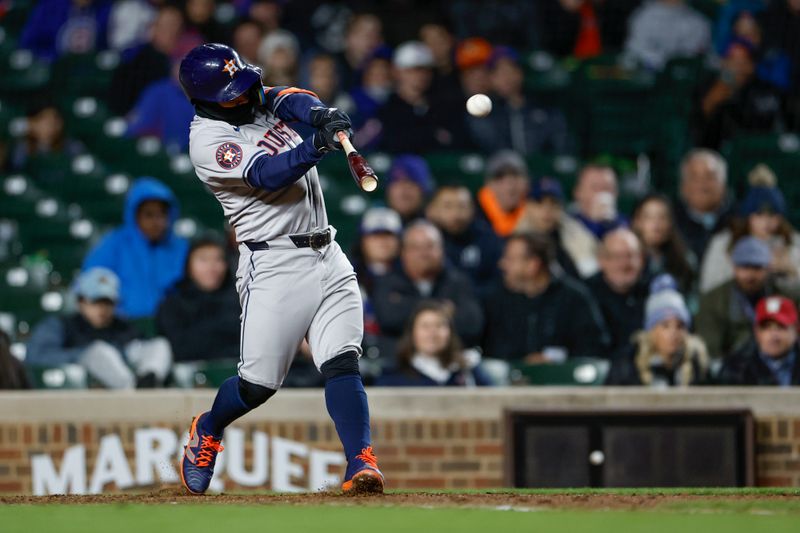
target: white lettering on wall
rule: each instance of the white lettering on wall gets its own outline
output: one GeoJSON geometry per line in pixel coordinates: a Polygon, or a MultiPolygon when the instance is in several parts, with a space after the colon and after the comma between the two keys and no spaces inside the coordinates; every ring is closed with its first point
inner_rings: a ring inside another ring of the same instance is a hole
{"type": "Polygon", "coordinates": [[[307,445],[300,443],[291,441],[277,437],[272,437],[272,462],[273,466],[272,485],[273,490],[280,492],[304,492],[308,487],[302,487],[291,484],[292,478],[300,478],[304,475],[304,470],[302,466],[296,463],[292,462],[292,456],[301,458],[308,456],[309,450],[307,445]]]}
{"type": "Polygon", "coordinates": [[[228,460],[227,473],[232,481],[242,486],[253,487],[263,486],[268,481],[268,435],[257,431],[253,433],[252,454],[252,469],[248,472],[245,468],[245,435],[243,430],[236,428],[228,428],[225,433],[225,448],[228,452],[228,460]]]}
{"type": "Polygon", "coordinates": [[[94,471],[89,488],[89,493],[98,494],[102,492],[105,485],[113,483],[120,489],[124,489],[134,485],[134,480],[127,461],[120,437],[115,434],[103,436],[100,442],[100,446],[95,463],[94,471]]]}
{"type": "MultiPolygon", "coordinates": [[[[58,470],[50,454],[39,454],[31,457],[32,491],[34,495],[99,493],[112,484],[118,489],[151,485],[159,482],[174,483],[180,481],[175,459],[180,461],[188,434],[183,434],[181,439],[171,430],[164,428],[142,428],[134,432],[134,453],[133,462],[135,477],[132,473],[119,434],[105,435],[100,441],[97,455],[93,463],[88,463],[85,445],[77,445],[66,449],[58,470]],[[87,484],[89,472],[91,481],[87,484]]],[[[229,428],[224,436],[225,451],[218,455],[213,478],[209,490],[215,493],[224,490],[226,478],[241,486],[270,488],[279,492],[298,492],[323,489],[338,485],[340,478],[337,473],[346,462],[343,453],[312,449],[305,444],[276,437],[271,439],[266,433],[256,431],[252,433],[252,459],[248,470],[245,458],[246,440],[244,431],[238,428],[229,428]],[[298,481],[307,478],[307,486],[300,486],[298,481]],[[308,472],[302,463],[304,458],[308,458],[308,472]]]]}
{"type": "Polygon", "coordinates": [[[85,447],[80,445],[68,448],[64,453],[60,471],[57,472],[51,456],[47,454],[32,455],[31,461],[32,491],[34,495],[63,494],[86,494],[86,458],[85,447]]]}

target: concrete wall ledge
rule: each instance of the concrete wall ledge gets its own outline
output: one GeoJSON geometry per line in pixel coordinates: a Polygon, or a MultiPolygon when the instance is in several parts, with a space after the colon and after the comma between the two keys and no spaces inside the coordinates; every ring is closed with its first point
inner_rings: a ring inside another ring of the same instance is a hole
{"type": "MultiPolygon", "coordinates": [[[[475,389],[411,388],[396,389],[368,388],[372,417],[381,420],[425,419],[498,420],[503,410],[508,408],[537,409],[697,409],[750,408],[756,417],[781,416],[800,417],[800,389],[717,387],[704,387],[685,390],[655,390],[644,388],[516,387],[475,389]]],[[[21,422],[149,422],[187,419],[211,406],[215,392],[210,390],[167,390],[118,392],[108,391],[44,391],[0,393],[0,423],[21,422]]],[[[280,392],[264,406],[247,415],[242,421],[248,423],[266,421],[327,420],[323,391],[318,389],[288,389],[280,392]]]]}

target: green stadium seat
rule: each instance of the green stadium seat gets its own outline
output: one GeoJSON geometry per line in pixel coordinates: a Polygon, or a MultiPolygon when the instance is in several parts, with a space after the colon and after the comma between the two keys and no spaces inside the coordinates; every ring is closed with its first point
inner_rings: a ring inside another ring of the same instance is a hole
{"type": "Polygon", "coordinates": [[[43,367],[37,366],[29,367],[29,373],[35,388],[42,389],[69,390],[84,389],[88,388],[88,377],[85,369],[78,365],[64,365],[53,367],[43,367]]]}
{"type": "Polygon", "coordinates": [[[99,53],[69,54],[59,57],[53,65],[53,73],[54,79],[59,80],[59,96],[66,100],[89,95],[104,95],[110,85],[114,70],[119,63],[119,55],[113,51],[104,51],[99,53]]]}
{"type": "Polygon", "coordinates": [[[586,386],[598,386],[604,383],[610,367],[609,361],[603,359],[587,358],[571,358],[560,364],[518,365],[512,371],[512,380],[519,381],[532,385],[563,385],[586,386]]]}
{"type": "Polygon", "coordinates": [[[112,116],[102,99],[90,96],[76,98],[70,97],[63,102],[66,130],[69,135],[76,137],[86,142],[90,147],[94,147],[106,138],[111,136],[106,128],[106,124],[112,116]]]}
{"type": "Polygon", "coordinates": [[[25,95],[45,88],[50,80],[50,68],[46,62],[36,59],[29,50],[16,50],[3,59],[0,64],[3,74],[0,78],[0,94],[25,95]]]}
{"type": "Polygon", "coordinates": [[[174,384],[180,388],[196,388],[200,387],[211,388],[217,388],[227,379],[236,374],[239,361],[238,359],[223,359],[219,360],[177,363],[173,366],[172,375],[174,384]]]}
{"type": "Polygon", "coordinates": [[[472,153],[443,153],[427,155],[425,158],[437,184],[456,183],[466,185],[471,191],[475,192],[483,186],[484,180],[485,161],[483,155],[472,153]]]}

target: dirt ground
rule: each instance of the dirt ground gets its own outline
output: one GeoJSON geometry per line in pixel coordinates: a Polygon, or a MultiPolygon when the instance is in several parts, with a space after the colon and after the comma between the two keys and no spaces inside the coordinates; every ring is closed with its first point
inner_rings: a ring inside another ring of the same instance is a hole
{"type": "Polygon", "coordinates": [[[761,494],[729,494],[707,495],[674,493],[658,494],[620,494],[606,493],[582,494],[566,493],[530,494],[493,492],[481,493],[444,493],[414,492],[392,493],[380,496],[346,496],[340,493],[276,494],[247,495],[243,494],[223,494],[200,496],[189,495],[180,489],[163,489],[147,493],[103,495],[19,496],[0,496],[0,505],[9,504],[190,504],[255,505],[359,505],[427,507],[491,507],[542,508],[609,509],[621,510],[646,509],[676,503],[713,503],[729,501],[745,502],[778,501],[797,501],[798,497],[795,491],[761,494]]]}

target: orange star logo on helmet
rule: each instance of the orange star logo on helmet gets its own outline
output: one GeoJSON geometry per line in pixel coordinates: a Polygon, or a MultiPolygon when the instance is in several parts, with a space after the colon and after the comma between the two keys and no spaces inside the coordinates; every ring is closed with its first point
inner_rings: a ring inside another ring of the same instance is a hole
{"type": "Polygon", "coordinates": [[[225,66],[222,70],[230,75],[231,78],[233,78],[235,73],[240,69],[236,64],[235,59],[225,60],[225,66]]]}

